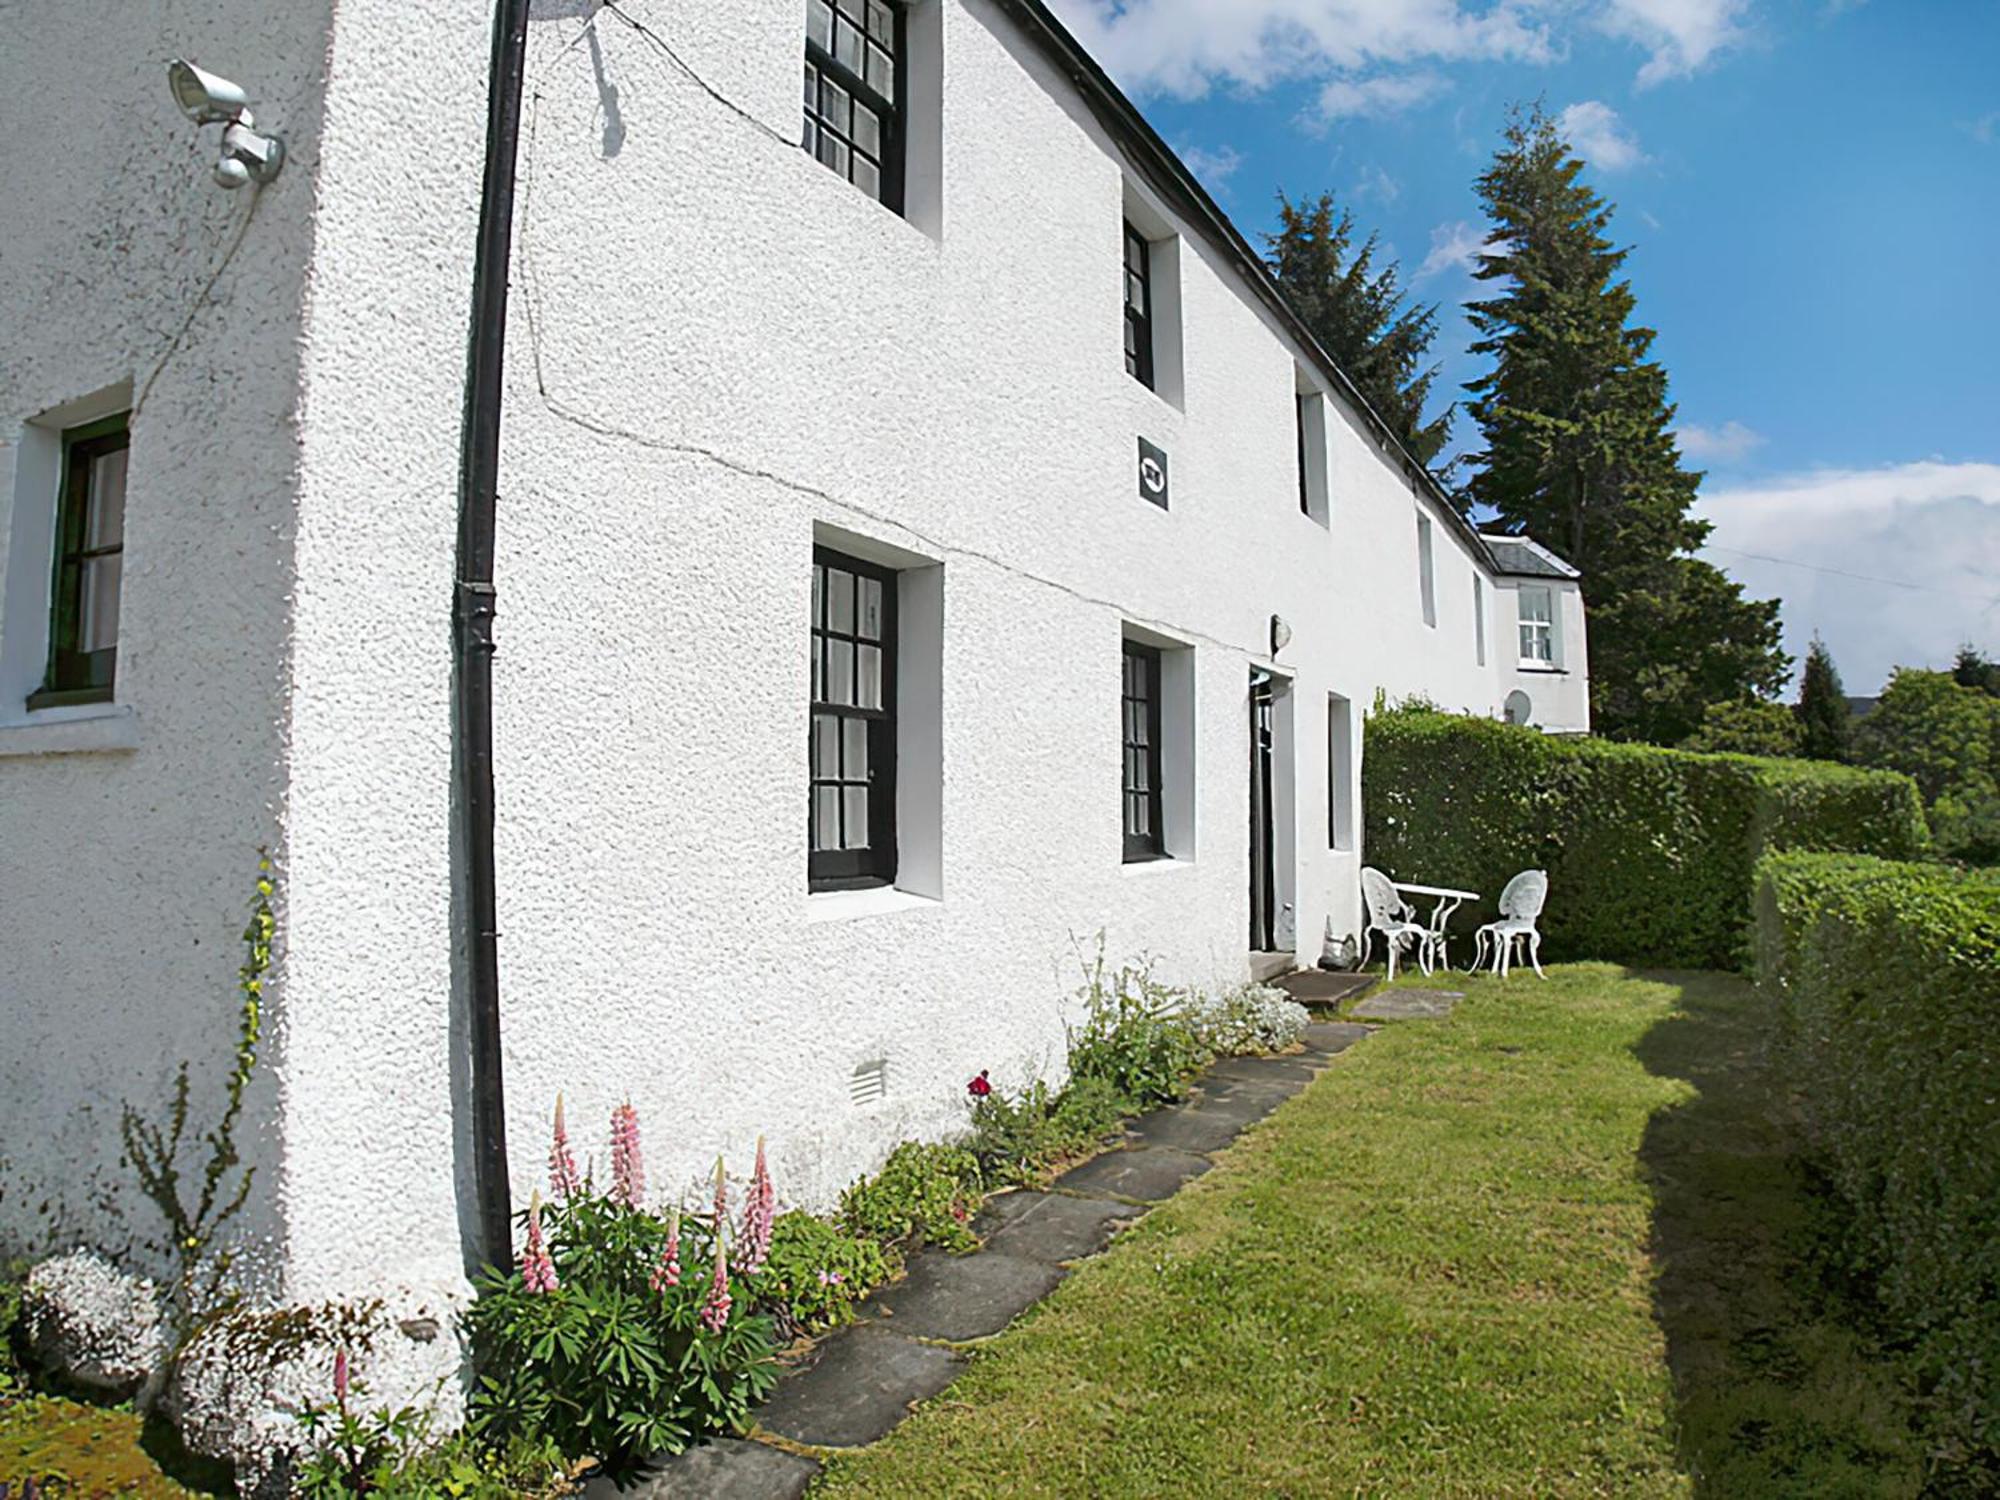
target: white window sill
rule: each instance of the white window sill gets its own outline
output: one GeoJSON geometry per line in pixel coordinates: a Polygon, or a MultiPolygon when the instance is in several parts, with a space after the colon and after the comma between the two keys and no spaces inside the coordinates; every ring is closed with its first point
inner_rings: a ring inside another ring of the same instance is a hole
{"type": "Polygon", "coordinates": [[[1520,673],[1532,675],[1567,675],[1567,669],[1541,662],[1521,662],[1517,669],[1520,673]]]}
{"type": "Polygon", "coordinates": [[[1193,861],[1175,856],[1168,856],[1148,859],[1128,861],[1121,865],[1121,872],[1127,876],[1135,876],[1164,873],[1193,867],[1193,861]]]}
{"type": "Polygon", "coordinates": [[[138,747],[138,722],[130,705],[95,704],[47,709],[0,720],[0,758],[79,753],[131,752],[138,747]]]}
{"type": "Polygon", "coordinates": [[[812,923],[847,920],[912,911],[942,909],[943,902],[890,886],[850,891],[830,891],[811,893],[807,899],[807,922],[812,923]]]}

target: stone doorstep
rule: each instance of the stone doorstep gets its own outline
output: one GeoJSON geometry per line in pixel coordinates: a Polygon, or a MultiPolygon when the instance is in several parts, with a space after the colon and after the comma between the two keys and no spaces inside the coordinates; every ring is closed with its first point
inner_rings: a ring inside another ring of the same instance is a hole
{"type": "MultiPolygon", "coordinates": [[[[964,1257],[928,1250],[911,1255],[905,1279],[877,1291],[860,1306],[861,1322],[823,1338],[809,1363],[786,1374],[757,1418],[760,1431],[805,1447],[838,1449],[866,1447],[887,1435],[920,1403],[947,1390],[960,1372],[964,1356],[929,1340],[963,1343],[997,1334],[1060,1284],[1066,1264],[1100,1253],[1118,1230],[1210,1168],[1208,1158],[1309,1083],[1324,1061],[1370,1034],[1374,1028],[1348,1023],[1317,1023],[1307,1029],[1304,1053],[1274,1058],[1238,1058],[1214,1065],[1198,1079],[1195,1100],[1150,1112],[1127,1125],[1128,1141],[1067,1171],[1049,1192],[1015,1191],[989,1201],[975,1225],[986,1241],[982,1249],[964,1257]]],[[[645,1500],[798,1500],[821,1468],[817,1461],[765,1443],[721,1438],[655,1465],[622,1492],[600,1477],[585,1489],[590,1500],[623,1495],[645,1500]]]]}

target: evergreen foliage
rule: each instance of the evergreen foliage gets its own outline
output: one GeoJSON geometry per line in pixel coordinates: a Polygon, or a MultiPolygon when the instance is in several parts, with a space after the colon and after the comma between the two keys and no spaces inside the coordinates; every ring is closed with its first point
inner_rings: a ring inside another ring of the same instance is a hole
{"type": "Polygon", "coordinates": [[[1398,266],[1382,262],[1376,233],[1356,247],[1352,210],[1337,208],[1330,193],[1315,200],[1296,203],[1280,194],[1280,232],[1266,236],[1268,266],[1295,310],[1359,390],[1366,402],[1393,430],[1419,462],[1428,463],[1443,448],[1450,427],[1450,410],[1427,422],[1424,411],[1439,367],[1424,363],[1437,332],[1437,305],[1406,305],[1398,266]]]}
{"type": "Polygon", "coordinates": [[[1721,571],[1691,555],[1710,529],[1690,513],[1701,476],[1680,464],[1665,369],[1650,355],[1656,332],[1633,323],[1636,295],[1621,274],[1627,253],[1610,240],[1612,206],[1579,179],[1584,166],[1538,106],[1510,120],[1501,149],[1475,187],[1493,225],[1476,275],[1493,293],[1467,307],[1478,337],[1471,351],[1493,359],[1492,370],[1466,386],[1484,442],[1463,499],[1496,512],[1501,529],[1534,535],[1579,567],[1590,620],[1593,721],[1608,737],[1673,745],[1696,732],[1707,704],[1777,695],[1790,665],[1779,645],[1778,602],[1749,600],[1721,571]]]}
{"type": "Polygon", "coordinates": [[[1988,873],[1824,855],[1782,855],[1760,866],[1757,900],[1757,974],[1779,1009],[1772,1059],[1805,1124],[1811,1145],[1847,1208],[1838,1249],[1859,1282],[1877,1296],[1891,1330],[1914,1349],[1930,1418],[1931,1467],[1926,1496],[2000,1494],[2000,1153],[1991,1148],[2000,1131],[2000,1029],[2000,878],[1988,873]]]}
{"type": "Polygon", "coordinates": [[[1701,727],[1678,747],[1695,752],[1746,754],[1777,758],[1799,756],[1803,738],[1803,727],[1792,709],[1783,704],[1761,700],[1739,700],[1709,705],[1704,712],[1701,727]]]}
{"type": "Polygon", "coordinates": [[[1583,958],[1679,967],[1740,968],[1746,960],[1755,861],[1765,852],[1802,849],[1916,858],[1927,852],[1927,832],[1916,788],[1904,777],[1798,760],[1772,760],[1547,736],[1533,729],[1407,708],[1368,719],[1363,784],[1369,861],[1395,878],[1479,891],[1489,904],[1464,910],[1463,926],[1486,920],[1505,881],[1523,868],[1545,869],[1552,891],[1540,923],[1547,958],[1583,958]]]}
{"type": "Polygon", "coordinates": [[[1815,635],[1805,662],[1796,712],[1802,734],[1801,753],[1810,759],[1846,762],[1851,756],[1852,716],[1837,669],[1823,640],[1815,635]]]}
{"type": "Polygon", "coordinates": [[[1977,648],[1968,643],[1961,646],[1956,656],[1952,676],[1958,685],[1979,691],[1991,696],[2000,697],[2000,661],[1987,660],[1977,648]]]}

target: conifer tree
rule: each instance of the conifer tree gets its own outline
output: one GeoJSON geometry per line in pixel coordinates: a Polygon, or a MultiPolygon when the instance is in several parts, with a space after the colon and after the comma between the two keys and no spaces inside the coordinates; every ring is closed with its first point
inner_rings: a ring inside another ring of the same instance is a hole
{"type": "Polygon", "coordinates": [[[1372,234],[1356,248],[1353,212],[1336,206],[1331,194],[1323,193],[1317,200],[1295,203],[1280,193],[1280,232],[1265,236],[1269,269],[1304,322],[1353,382],[1367,402],[1420,462],[1427,463],[1441,450],[1448,436],[1450,410],[1427,422],[1424,413],[1438,369],[1424,362],[1437,332],[1437,305],[1405,305],[1398,266],[1380,263],[1379,236],[1372,234]]]}
{"type": "Polygon", "coordinates": [[[1710,528],[1690,513],[1701,476],[1680,464],[1665,369],[1650,356],[1656,333],[1632,322],[1637,300],[1622,272],[1627,253],[1610,240],[1612,206],[1580,179],[1583,167],[1540,106],[1511,118],[1496,156],[1475,186],[1492,224],[1476,275],[1492,292],[1467,308],[1479,338],[1471,350],[1494,361],[1490,371],[1466,386],[1484,443],[1461,499],[1496,512],[1502,529],[1537,536],[1580,568],[1589,617],[1593,720],[1605,735],[1673,745],[1697,731],[1708,704],[1776,696],[1790,665],[1779,646],[1778,604],[1744,599],[1739,585],[1693,555],[1710,528]]]}
{"type": "Polygon", "coordinates": [[[1824,642],[1815,634],[1805,662],[1796,712],[1804,735],[1800,752],[1806,758],[1831,761],[1846,761],[1851,753],[1852,717],[1836,667],[1824,642]]]}

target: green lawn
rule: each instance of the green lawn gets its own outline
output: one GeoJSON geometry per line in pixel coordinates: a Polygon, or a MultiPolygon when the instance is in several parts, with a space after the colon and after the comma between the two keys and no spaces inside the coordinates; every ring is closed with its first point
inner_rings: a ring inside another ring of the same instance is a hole
{"type": "Polygon", "coordinates": [[[1713,975],[1640,976],[1592,964],[1475,983],[1451,1020],[1394,1025],[1352,1051],[1209,1173],[1067,1281],[1051,1300],[981,1352],[959,1383],[874,1449],[834,1460],[815,1495],[1286,1496],[1900,1496],[1919,1488],[1896,1370],[1872,1351],[1811,1272],[1816,1207],[1760,1071],[1761,1003],[1742,981],[1713,975]]]}

